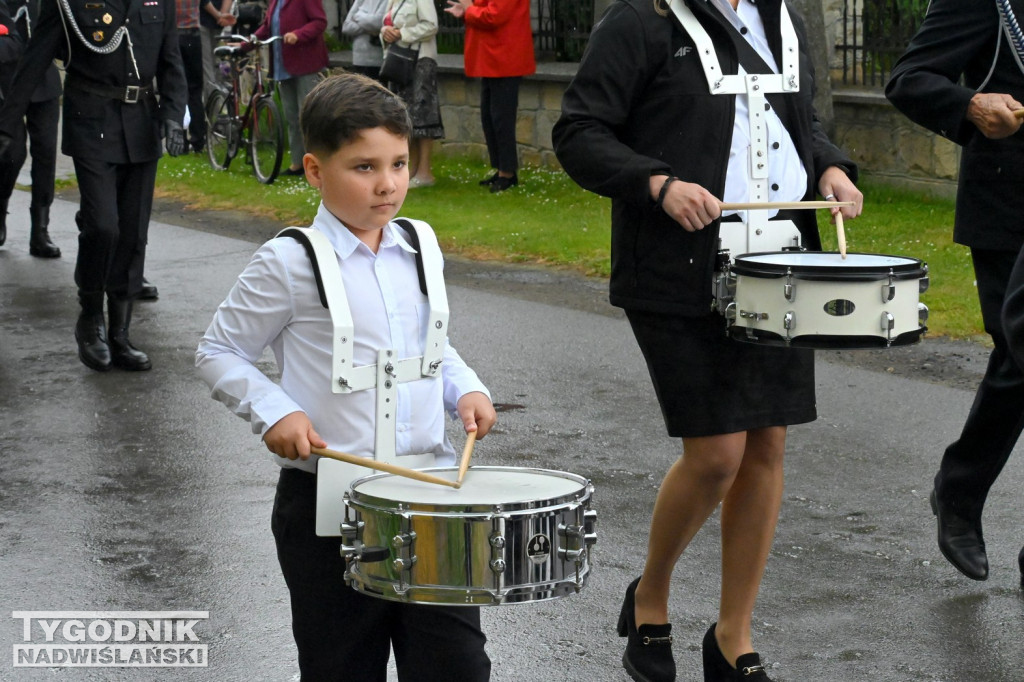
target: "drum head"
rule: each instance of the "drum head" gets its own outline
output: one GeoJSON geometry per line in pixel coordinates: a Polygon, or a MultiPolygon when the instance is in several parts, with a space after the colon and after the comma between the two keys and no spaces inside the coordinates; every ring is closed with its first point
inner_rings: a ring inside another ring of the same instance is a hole
{"type": "Polygon", "coordinates": [[[892,255],[860,253],[848,253],[845,259],[837,252],[814,252],[784,251],[747,254],[737,256],[731,269],[734,274],[765,278],[775,278],[790,274],[797,278],[835,280],[870,280],[887,278],[891,272],[895,279],[921,278],[928,269],[920,260],[892,255]]]}
{"type": "MultiPolygon", "coordinates": [[[[351,484],[350,499],[355,506],[373,506],[384,509],[395,509],[400,505],[405,509],[435,510],[448,508],[461,511],[476,510],[490,512],[499,504],[504,511],[539,508],[563,503],[585,493],[588,483],[585,478],[566,472],[539,469],[508,467],[471,467],[465,474],[462,487],[458,489],[390,474],[378,474],[356,480],[351,484]]],[[[444,468],[424,470],[436,474],[458,469],[444,468]]]]}

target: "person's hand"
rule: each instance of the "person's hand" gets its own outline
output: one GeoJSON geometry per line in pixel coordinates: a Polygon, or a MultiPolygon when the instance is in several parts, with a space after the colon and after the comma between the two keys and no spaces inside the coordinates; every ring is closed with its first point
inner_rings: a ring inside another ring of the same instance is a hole
{"type": "Polygon", "coordinates": [[[324,448],[328,445],[315,430],[307,415],[303,412],[299,411],[288,414],[267,430],[263,439],[268,450],[277,455],[292,460],[300,459],[305,460],[309,459],[312,447],[324,448]]]}
{"type": "Polygon", "coordinates": [[[477,391],[465,394],[457,402],[456,410],[463,423],[464,429],[467,433],[476,430],[476,440],[482,439],[491,429],[497,420],[495,408],[486,394],[477,391]]]}
{"type": "Polygon", "coordinates": [[[298,41],[298,37],[296,33],[292,32],[287,32],[283,37],[283,42],[288,45],[295,45],[298,41]]]}
{"type": "Polygon", "coordinates": [[[398,41],[401,37],[401,33],[400,29],[390,26],[382,28],[381,36],[383,41],[389,44],[398,41]]]}
{"type": "Polygon", "coordinates": [[[834,166],[830,166],[823,173],[819,180],[818,187],[821,194],[827,201],[834,200],[840,202],[853,202],[852,206],[837,207],[831,210],[832,222],[835,223],[835,214],[841,211],[844,219],[853,219],[860,215],[863,209],[863,195],[841,168],[834,166]]]}
{"type": "Polygon", "coordinates": [[[184,131],[182,125],[176,121],[170,120],[165,120],[164,125],[165,146],[169,155],[173,157],[179,156],[185,154],[187,148],[184,131]]]}
{"type": "Polygon", "coordinates": [[[461,18],[464,16],[467,9],[473,5],[472,0],[448,0],[448,6],[443,10],[456,18],[461,18]]]}
{"type": "MultiPolygon", "coordinates": [[[[700,185],[686,182],[677,179],[670,183],[662,200],[661,208],[687,231],[694,232],[703,229],[721,215],[720,203],[716,197],[700,185]]],[[[649,186],[652,199],[657,200],[669,176],[663,175],[655,175],[650,177],[649,186]]]]}
{"type": "Polygon", "coordinates": [[[237,23],[237,18],[233,14],[227,13],[222,13],[217,20],[218,25],[222,27],[232,26],[237,23]]]}
{"type": "Polygon", "coordinates": [[[992,139],[1001,139],[1016,133],[1023,121],[1015,116],[1013,112],[1021,110],[1024,106],[1008,94],[990,93],[976,93],[969,103],[966,118],[974,124],[985,137],[992,139]]]}

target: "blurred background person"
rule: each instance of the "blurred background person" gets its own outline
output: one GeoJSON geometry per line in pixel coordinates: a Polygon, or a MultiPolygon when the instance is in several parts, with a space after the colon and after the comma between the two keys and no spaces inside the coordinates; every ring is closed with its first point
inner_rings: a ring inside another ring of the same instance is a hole
{"type": "Polygon", "coordinates": [[[413,124],[413,129],[410,147],[410,188],[432,186],[435,181],[431,167],[431,156],[434,140],[444,138],[444,131],[440,109],[437,76],[437,53],[436,36],[439,24],[436,9],[432,0],[390,0],[381,33],[381,40],[386,46],[394,43],[419,50],[412,83],[401,86],[388,85],[406,102],[413,124]]]}
{"type": "Polygon", "coordinates": [[[379,80],[379,73],[382,62],[382,48],[380,35],[384,16],[389,0],[354,0],[343,23],[342,31],[345,36],[353,41],[351,71],[379,80]]]}
{"type": "Polygon", "coordinates": [[[200,0],[176,0],[176,9],[178,45],[187,85],[189,123],[187,129],[187,144],[197,153],[205,150],[206,126],[203,103],[203,93],[204,81],[202,61],[203,55],[200,27],[200,0]]]}
{"type": "Polygon", "coordinates": [[[299,121],[299,113],[302,102],[318,81],[319,73],[328,67],[328,53],[324,37],[327,21],[321,0],[271,0],[268,6],[265,19],[253,34],[260,40],[279,35],[284,39],[271,44],[271,77],[277,80],[288,131],[290,155],[290,167],[281,171],[281,175],[292,176],[304,176],[302,158],[305,152],[299,121]]]}
{"type": "Polygon", "coordinates": [[[236,19],[231,12],[232,0],[201,0],[200,7],[200,35],[202,47],[203,87],[203,95],[204,101],[214,86],[223,82],[213,50],[218,44],[217,37],[225,27],[234,26],[236,19]]]}
{"type": "MultiPolygon", "coordinates": [[[[51,63],[33,91],[26,112],[11,130],[12,138],[7,159],[0,159],[0,245],[5,244],[7,233],[6,221],[8,204],[21,169],[27,157],[26,142],[31,146],[31,187],[29,251],[31,255],[42,258],[56,258],[61,256],[61,252],[48,235],[49,213],[54,197],[58,126],[60,111],[61,82],[56,67],[51,63]]],[[[38,18],[41,0],[0,0],[0,24],[6,28],[6,35],[0,36],[0,103],[4,93],[9,91],[17,64],[30,38],[32,25],[38,18]]]]}
{"type": "Polygon", "coordinates": [[[536,70],[530,14],[530,0],[448,0],[447,12],[465,22],[464,64],[467,77],[481,77],[481,117],[490,163],[495,173],[479,183],[494,193],[504,191],[518,184],[518,155],[516,139],[516,125],[519,87],[523,76],[533,74],[536,70]]]}

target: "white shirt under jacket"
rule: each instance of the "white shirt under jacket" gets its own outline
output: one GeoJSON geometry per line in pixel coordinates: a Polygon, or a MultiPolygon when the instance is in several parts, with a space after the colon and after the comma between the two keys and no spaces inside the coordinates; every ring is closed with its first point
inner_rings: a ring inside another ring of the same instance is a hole
{"type": "MultiPolygon", "coordinates": [[[[331,391],[331,338],[333,329],[329,311],[321,306],[311,264],[303,245],[291,237],[272,239],[258,249],[217,311],[197,350],[196,364],[202,379],[212,388],[212,396],[251,424],[253,432],[262,435],[281,418],[295,411],[304,411],[330,448],[373,458],[376,388],[338,395],[331,391]],[[281,374],[278,385],[256,367],[267,346],[272,349],[281,374]]],[[[392,223],[386,226],[376,255],[321,204],[313,225],[327,236],[337,254],[354,324],[354,365],[376,364],[378,349],[394,348],[399,358],[419,357],[423,352],[429,304],[419,287],[413,247],[406,241],[403,230],[392,223]]],[[[485,386],[450,345],[445,346],[441,376],[399,384],[396,426],[396,452],[402,465],[413,467],[452,465],[455,461],[455,451],[445,434],[445,409],[453,415],[459,397],[474,390],[490,395],[485,386]]],[[[315,472],[317,456],[304,461],[271,456],[280,465],[315,472]]]]}
{"type": "MultiPolygon", "coordinates": [[[[801,201],[806,190],[807,175],[792,138],[773,108],[764,114],[768,135],[769,200],[775,202],[801,201]]],[[[734,125],[723,202],[750,202],[749,189],[750,137],[748,96],[739,94],[736,98],[734,125]]],[[[749,0],[741,0],[736,10],[725,0],[713,0],[714,7],[734,26],[774,72],[778,74],[778,67],[770,48],[763,23],[754,3],[749,0]]],[[[729,211],[724,214],[738,213],[745,220],[746,211],[729,211]]],[[[768,216],[773,217],[778,211],[773,209],[768,216]]],[[[740,65],[738,72],[744,75],[745,71],[740,65]]]]}

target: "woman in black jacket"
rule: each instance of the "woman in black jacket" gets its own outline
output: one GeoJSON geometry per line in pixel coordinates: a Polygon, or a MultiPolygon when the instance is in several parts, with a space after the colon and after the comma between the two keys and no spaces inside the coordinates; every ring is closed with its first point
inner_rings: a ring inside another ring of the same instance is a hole
{"type": "MultiPolygon", "coordinates": [[[[553,132],[556,153],[565,170],[584,188],[612,198],[612,246],[611,303],[624,308],[647,362],[670,436],[683,438],[683,455],[666,474],[655,503],[644,573],[628,587],[619,623],[619,635],[629,637],[622,664],[636,681],[675,680],[668,612],[669,583],[676,561],[718,504],[722,504],[722,592],[718,620],[705,635],[703,649],[705,680],[768,680],[751,643],[751,617],[781,503],[783,458],[787,425],[815,420],[813,351],[735,342],[726,338],[724,317],[712,310],[712,282],[719,248],[720,200],[745,200],[762,187],[771,201],[813,200],[816,190],[828,199],[854,203],[841,209],[847,219],[859,215],[863,198],[855,186],[855,165],[827,139],[813,111],[813,74],[798,17],[790,17],[779,0],[714,0],[670,7],[662,0],[619,0],[606,13],[593,32],[581,65],[563,100],[562,115],[553,132]],[[742,65],[748,74],[782,73],[783,92],[761,99],[759,94],[716,94],[720,75],[735,77],[742,65]],[[767,123],[768,141],[752,162],[753,118],[767,123]],[[769,170],[763,179],[749,169],[763,160],[769,170]],[[713,45],[713,55],[701,54],[700,45],[713,45]]],[[[796,211],[771,217],[791,220],[806,248],[821,249],[814,212],[796,211]]],[[[749,215],[725,218],[750,221],[749,215]]]]}

